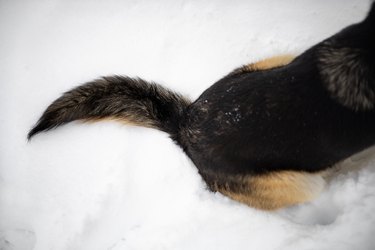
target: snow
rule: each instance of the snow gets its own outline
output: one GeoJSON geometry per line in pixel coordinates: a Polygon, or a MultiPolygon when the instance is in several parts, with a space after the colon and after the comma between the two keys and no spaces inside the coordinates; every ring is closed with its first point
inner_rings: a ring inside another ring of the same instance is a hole
{"type": "Polygon", "coordinates": [[[299,53],[350,24],[361,20],[366,14],[370,1],[362,0],[319,0],[196,1],[190,0],[134,1],[76,1],[41,0],[37,1],[0,1],[0,239],[0,249],[112,249],[299,249],[374,249],[375,241],[375,163],[374,148],[344,161],[343,168],[326,187],[321,196],[312,202],[274,212],[260,211],[235,202],[221,195],[208,192],[195,167],[179,148],[164,133],[150,129],[125,126],[114,122],[86,123],[74,122],[50,132],[38,135],[30,142],[26,142],[26,134],[47,106],[63,92],[81,83],[103,75],[118,74],[137,76],[163,84],[194,99],[211,84],[238,66],[277,54],[299,53]]]}

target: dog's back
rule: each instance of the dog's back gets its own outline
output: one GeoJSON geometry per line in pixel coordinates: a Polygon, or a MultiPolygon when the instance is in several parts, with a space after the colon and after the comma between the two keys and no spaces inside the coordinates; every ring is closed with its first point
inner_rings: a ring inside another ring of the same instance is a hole
{"type": "MultiPolygon", "coordinates": [[[[375,56],[374,52],[375,42],[374,36],[375,30],[367,20],[349,27],[332,37],[318,44],[305,52],[286,65],[267,69],[251,71],[256,65],[249,67],[250,71],[243,70],[224,78],[205,91],[190,107],[188,116],[193,118],[189,121],[189,130],[199,134],[199,143],[192,144],[191,151],[201,152],[203,148],[210,148],[211,155],[206,157],[212,162],[216,157],[215,166],[229,172],[234,171],[240,173],[259,173],[277,170],[304,170],[312,172],[321,170],[375,143],[375,114],[374,110],[375,100],[375,56]]],[[[207,156],[199,154],[198,159],[207,156]]]]}

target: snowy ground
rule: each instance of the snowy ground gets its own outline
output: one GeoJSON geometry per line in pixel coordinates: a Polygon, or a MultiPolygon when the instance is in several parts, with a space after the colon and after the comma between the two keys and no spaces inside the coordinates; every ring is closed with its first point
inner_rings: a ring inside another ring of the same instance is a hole
{"type": "Polygon", "coordinates": [[[182,152],[164,133],[149,129],[124,126],[110,122],[91,124],[73,123],[51,132],[39,135],[29,143],[25,140],[27,132],[50,102],[72,87],[102,75],[119,74],[138,76],[161,83],[194,99],[211,84],[237,66],[280,53],[298,53],[349,24],[362,20],[369,6],[368,0],[331,0],[183,1],[179,0],[161,1],[108,1],[70,0],[12,1],[0,0],[0,250],[19,249],[113,249],[262,249],[341,249],[375,249],[375,157],[371,150],[346,161],[345,166],[357,168],[353,171],[341,171],[332,181],[320,197],[311,203],[275,212],[258,211],[207,191],[194,166],[182,152]]]}

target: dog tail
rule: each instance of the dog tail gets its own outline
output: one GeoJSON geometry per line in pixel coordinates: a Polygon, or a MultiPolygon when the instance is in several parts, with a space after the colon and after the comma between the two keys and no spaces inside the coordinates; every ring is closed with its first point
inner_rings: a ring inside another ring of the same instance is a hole
{"type": "Polygon", "coordinates": [[[37,123],[28,134],[29,140],[39,132],[46,131],[75,120],[94,121],[105,119],[116,120],[130,124],[158,129],[170,134],[172,139],[177,140],[178,134],[184,120],[185,112],[191,102],[182,96],[154,83],[149,83],[139,78],[135,79],[119,76],[114,76],[110,77],[104,77],[75,88],[65,93],[51,104],[45,111],[37,123]]]}

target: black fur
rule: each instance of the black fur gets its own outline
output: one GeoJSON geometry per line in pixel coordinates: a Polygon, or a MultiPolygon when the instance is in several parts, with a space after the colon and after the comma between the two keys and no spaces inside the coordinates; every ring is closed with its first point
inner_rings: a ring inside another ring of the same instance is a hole
{"type": "Polygon", "coordinates": [[[255,176],[277,171],[301,171],[313,173],[327,169],[342,160],[362,150],[375,144],[375,4],[373,4],[368,17],[360,23],[350,26],[328,39],[314,46],[293,60],[290,64],[270,69],[250,71],[240,70],[230,74],[208,88],[195,102],[191,103],[181,96],[154,84],[149,84],[142,80],[136,80],[125,77],[106,77],[71,90],[55,101],[45,112],[37,124],[29,133],[29,138],[41,131],[47,130],[71,121],[81,119],[87,120],[107,118],[113,118],[160,129],[168,133],[185,151],[192,160],[211,189],[218,190],[222,186],[232,190],[241,189],[241,183],[234,181],[228,181],[228,177],[239,176],[255,176]]]}

